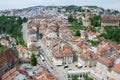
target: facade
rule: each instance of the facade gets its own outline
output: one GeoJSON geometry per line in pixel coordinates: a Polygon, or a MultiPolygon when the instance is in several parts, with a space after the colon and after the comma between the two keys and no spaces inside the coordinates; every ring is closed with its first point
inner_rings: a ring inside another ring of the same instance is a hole
{"type": "Polygon", "coordinates": [[[36,36],[37,32],[37,31],[36,27],[32,27],[34,28],[29,29],[29,39],[33,40],[31,41],[36,41],[37,39],[37,34],[36,36]]]}
{"type": "Polygon", "coordinates": [[[101,19],[101,26],[103,27],[110,26],[114,26],[112,27],[116,26],[114,27],[119,27],[119,21],[116,16],[102,16],[101,19]]]}
{"type": "Polygon", "coordinates": [[[120,63],[117,64],[116,63],[112,69],[110,77],[116,79],[114,80],[119,80],[120,78],[120,63]]]}
{"type": "Polygon", "coordinates": [[[87,37],[87,33],[85,31],[81,30],[80,32],[81,36],[82,39],[86,39],[87,37]]]}
{"type": "Polygon", "coordinates": [[[10,47],[10,42],[7,40],[3,38],[1,38],[0,41],[1,44],[7,47],[10,47]]]}
{"type": "Polygon", "coordinates": [[[111,73],[111,68],[113,67],[114,63],[114,59],[112,58],[107,58],[101,57],[103,58],[99,58],[96,66],[95,72],[99,74],[101,77],[102,75],[103,80],[108,80],[112,77],[110,75],[111,73]]]}
{"type": "MultiPolygon", "coordinates": [[[[29,74],[29,71],[25,70],[21,70],[21,69],[15,67],[6,72],[1,78],[0,76],[0,80],[57,80],[57,78],[47,70],[45,68],[41,66],[38,68],[36,68],[38,69],[34,71],[34,74],[29,74]]],[[[32,70],[31,72],[33,72],[32,70]]]]}
{"type": "Polygon", "coordinates": [[[87,26],[85,27],[91,26],[91,23],[89,19],[85,18],[84,18],[82,22],[83,22],[83,26],[87,26]]]}
{"type": "Polygon", "coordinates": [[[97,60],[98,56],[93,54],[91,51],[87,51],[86,53],[81,54],[78,58],[78,64],[79,62],[82,66],[83,67],[92,67],[96,66],[97,62],[97,60]]]}
{"type": "Polygon", "coordinates": [[[71,47],[66,44],[65,44],[60,47],[59,45],[54,48],[53,51],[53,61],[56,65],[60,64],[59,65],[67,64],[71,64],[73,61],[74,56],[74,52],[71,47]]]}
{"type": "Polygon", "coordinates": [[[28,61],[29,57],[29,54],[26,48],[21,45],[18,45],[17,48],[19,56],[19,60],[22,61],[28,61]]]}
{"type": "Polygon", "coordinates": [[[93,78],[95,80],[102,80],[102,77],[100,76],[92,70],[88,69],[86,70],[73,70],[67,71],[66,76],[67,80],[72,80],[72,76],[75,75],[79,76],[78,77],[78,79],[76,80],[84,80],[84,76],[87,74],[93,78]]]}

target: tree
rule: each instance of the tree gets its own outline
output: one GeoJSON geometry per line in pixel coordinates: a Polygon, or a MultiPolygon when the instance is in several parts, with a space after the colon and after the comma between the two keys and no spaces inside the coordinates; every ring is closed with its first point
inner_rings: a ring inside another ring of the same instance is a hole
{"type": "Polygon", "coordinates": [[[22,17],[18,17],[17,22],[20,26],[23,22],[24,21],[20,18],[22,17]]]}
{"type": "Polygon", "coordinates": [[[83,76],[85,80],[93,80],[93,78],[89,77],[88,74],[87,74],[83,76]]]}
{"type": "Polygon", "coordinates": [[[75,33],[75,36],[80,36],[80,31],[78,29],[75,33]]]}
{"type": "Polygon", "coordinates": [[[107,39],[111,41],[119,44],[120,42],[120,36],[119,31],[120,33],[120,28],[110,27],[111,26],[106,26],[105,28],[105,32],[101,34],[103,35],[100,36],[105,37],[105,39],[107,39]]]}
{"type": "Polygon", "coordinates": [[[71,15],[69,16],[68,17],[68,22],[70,22],[70,23],[74,21],[74,19],[71,15]]]}
{"type": "Polygon", "coordinates": [[[30,63],[32,66],[36,66],[37,62],[37,59],[35,55],[34,54],[33,52],[30,59],[30,63]]]}
{"type": "Polygon", "coordinates": [[[102,41],[100,41],[88,40],[88,42],[89,42],[93,45],[91,46],[96,46],[102,41]]]}
{"type": "Polygon", "coordinates": [[[23,19],[23,22],[27,22],[28,20],[25,16],[23,19]]]}
{"type": "Polygon", "coordinates": [[[90,17],[91,25],[97,27],[101,25],[101,17],[99,16],[94,15],[91,19],[90,17]]]}
{"type": "Polygon", "coordinates": [[[40,38],[41,40],[43,36],[43,33],[41,33],[39,34],[40,38]]]}
{"type": "MultiPolygon", "coordinates": [[[[1,16],[0,19],[0,33],[3,33],[8,34],[12,37],[16,38],[19,44],[24,45],[25,43],[22,36],[23,35],[21,31],[22,27],[22,25],[21,25],[23,22],[21,18],[22,17],[15,18],[17,17],[11,16],[13,17],[7,16],[1,16]]],[[[8,39],[10,38],[6,37],[7,40],[10,40],[8,39]]]]}
{"type": "Polygon", "coordinates": [[[73,75],[72,78],[72,80],[78,80],[78,76],[77,75],[73,75]]]}

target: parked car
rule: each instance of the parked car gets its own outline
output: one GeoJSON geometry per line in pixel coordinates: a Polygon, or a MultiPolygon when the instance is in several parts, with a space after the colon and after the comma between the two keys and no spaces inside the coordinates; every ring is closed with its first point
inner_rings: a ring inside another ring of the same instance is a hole
{"type": "Polygon", "coordinates": [[[68,65],[65,65],[64,68],[68,68],[68,65]]]}

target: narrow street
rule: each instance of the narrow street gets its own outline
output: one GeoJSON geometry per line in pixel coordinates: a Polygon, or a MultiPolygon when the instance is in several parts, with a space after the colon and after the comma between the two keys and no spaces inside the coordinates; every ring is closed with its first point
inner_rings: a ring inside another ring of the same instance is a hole
{"type": "Polygon", "coordinates": [[[66,74],[65,76],[66,69],[62,68],[64,67],[62,66],[59,67],[54,64],[51,60],[52,60],[50,56],[50,53],[45,46],[41,41],[42,40],[39,40],[38,45],[41,46],[41,47],[43,51],[43,53],[41,54],[43,54],[45,59],[44,63],[46,66],[44,67],[47,67],[51,73],[55,75],[58,79],[59,80],[66,80],[66,74]],[[48,54],[48,52],[49,52],[49,53],[48,54]]]}
{"type": "Polygon", "coordinates": [[[28,32],[27,23],[23,23],[22,26],[23,38],[26,43],[27,43],[28,38],[29,36],[28,37],[28,32]]]}

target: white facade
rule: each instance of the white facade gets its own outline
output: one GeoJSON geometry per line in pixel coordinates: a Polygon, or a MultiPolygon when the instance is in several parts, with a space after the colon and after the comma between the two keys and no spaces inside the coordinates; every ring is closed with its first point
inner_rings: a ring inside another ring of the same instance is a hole
{"type": "Polygon", "coordinates": [[[95,40],[96,36],[97,35],[88,35],[88,40],[95,40]]]}
{"type": "Polygon", "coordinates": [[[27,53],[19,53],[19,58],[29,58],[29,53],[25,52],[27,53]]]}
{"type": "Polygon", "coordinates": [[[95,71],[97,73],[101,76],[102,76],[103,80],[107,80],[110,78],[109,75],[110,77],[109,73],[111,72],[108,71],[108,67],[107,67],[104,65],[98,62],[97,63],[95,71]]]}
{"type": "Polygon", "coordinates": [[[106,26],[117,26],[118,27],[119,26],[119,22],[115,22],[117,23],[101,23],[101,26],[105,27],[106,26]]]}
{"type": "Polygon", "coordinates": [[[78,79],[76,80],[84,80],[84,77],[82,77],[86,74],[87,74],[93,77],[94,79],[95,80],[102,80],[102,78],[103,77],[99,76],[100,75],[94,72],[94,71],[90,69],[85,69],[87,70],[73,70],[67,71],[67,75],[66,76],[67,80],[72,80],[72,76],[75,75],[79,76],[78,77],[78,79]]]}
{"type": "Polygon", "coordinates": [[[50,32],[50,33],[46,35],[47,37],[52,38],[56,38],[57,36],[58,35],[54,32],[50,32]]]}
{"type": "Polygon", "coordinates": [[[110,77],[114,78],[116,80],[120,80],[120,74],[114,71],[111,71],[111,73],[110,77]]]}
{"type": "Polygon", "coordinates": [[[64,56],[63,59],[63,64],[65,64],[70,63],[68,64],[73,63],[73,56],[64,56]]]}
{"type": "Polygon", "coordinates": [[[81,65],[85,66],[85,61],[83,61],[79,56],[78,58],[78,63],[83,64],[81,65]]]}
{"type": "Polygon", "coordinates": [[[63,62],[62,58],[54,58],[53,56],[53,62],[56,64],[54,65],[61,66],[63,62]]]}
{"type": "Polygon", "coordinates": [[[84,22],[83,20],[83,26],[87,26],[86,27],[91,25],[91,22],[84,22]]]}

